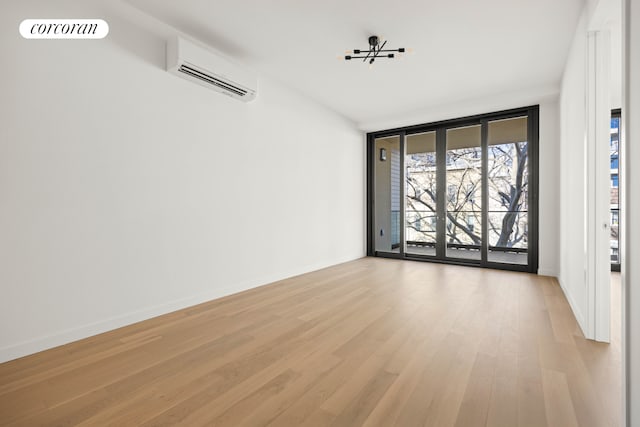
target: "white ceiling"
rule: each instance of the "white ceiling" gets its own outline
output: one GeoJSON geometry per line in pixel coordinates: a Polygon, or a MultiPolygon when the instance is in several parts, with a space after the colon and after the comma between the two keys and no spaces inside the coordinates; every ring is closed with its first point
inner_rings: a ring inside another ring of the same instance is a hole
{"type": "Polygon", "coordinates": [[[359,124],[401,116],[416,111],[509,93],[558,88],[568,51],[584,0],[367,0],[180,0],[127,0],[134,6],[251,67],[296,89],[359,124]],[[412,47],[415,52],[400,59],[380,59],[371,69],[363,62],[338,60],[349,49],[367,47],[367,37],[374,34],[387,38],[389,47],[412,47]]]}

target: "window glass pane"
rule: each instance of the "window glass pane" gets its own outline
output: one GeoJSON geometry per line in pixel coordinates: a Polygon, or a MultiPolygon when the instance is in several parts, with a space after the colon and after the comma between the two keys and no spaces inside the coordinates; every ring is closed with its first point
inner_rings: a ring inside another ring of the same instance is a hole
{"type": "Polygon", "coordinates": [[[375,250],[382,252],[399,252],[400,243],[400,207],[401,203],[400,192],[400,140],[399,135],[385,138],[379,138],[375,140],[375,165],[374,169],[375,173],[374,181],[375,189],[375,250]]]}
{"type": "Polygon", "coordinates": [[[482,227],[481,188],[482,175],[481,125],[474,125],[465,127],[447,129],[446,134],[446,181],[447,185],[446,204],[446,257],[481,260],[482,227]]]}
{"type": "Polygon", "coordinates": [[[489,196],[488,217],[488,230],[489,244],[488,261],[508,263],[527,264],[528,236],[528,193],[529,185],[527,126],[527,116],[489,122],[488,129],[488,192],[489,196]]]}
{"type": "Polygon", "coordinates": [[[406,219],[405,223],[406,253],[435,256],[436,230],[436,196],[437,192],[436,181],[436,132],[428,132],[419,134],[407,135],[406,140],[406,155],[405,159],[406,175],[406,219]]]}

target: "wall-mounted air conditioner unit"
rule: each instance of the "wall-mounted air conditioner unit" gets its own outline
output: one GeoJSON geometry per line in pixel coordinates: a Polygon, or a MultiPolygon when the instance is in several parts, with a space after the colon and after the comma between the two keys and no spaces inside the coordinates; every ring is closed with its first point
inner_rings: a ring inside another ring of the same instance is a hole
{"type": "Polygon", "coordinates": [[[255,74],[229,61],[221,56],[180,37],[175,37],[167,42],[166,58],[167,62],[167,71],[224,94],[236,99],[248,102],[256,98],[257,88],[257,78],[255,74]]]}

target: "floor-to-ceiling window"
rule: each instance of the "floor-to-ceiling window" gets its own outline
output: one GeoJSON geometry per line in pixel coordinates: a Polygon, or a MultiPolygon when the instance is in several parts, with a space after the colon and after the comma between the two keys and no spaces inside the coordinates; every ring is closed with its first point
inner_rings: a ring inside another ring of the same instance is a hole
{"type": "Polygon", "coordinates": [[[400,191],[400,171],[401,165],[400,146],[400,137],[398,135],[374,139],[375,148],[379,155],[375,175],[376,186],[379,196],[376,203],[374,215],[375,221],[375,228],[380,231],[375,237],[375,251],[382,253],[399,253],[401,221],[400,215],[401,211],[400,206],[402,202],[400,191]]]}
{"type": "Polygon", "coordinates": [[[368,138],[368,255],[466,264],[533,272],[537,271],[537,164],[538,106],[371,133],[368,138]]]}
{"type": "Polygon", "coordinates": [[[405,157],[406,183],[405,235],[407,244],[406,249],[407,253],[430,256],[436,256],[437,224],[436,197],[437,193],[436,156],[436,133],[432,131],[421,133],[413,134],[406,137],[406,153],[405,157]]]}
{"type": "Polygon", "coordinates": [[[529,217],[528,213],[529,199],[529,163],[528,116],[519,116],[507,119],[488,121],[488,164],[486,173],[488,182],[488,217],[489,261],[504,262],[528,265],[529,233],[529,217]]]}

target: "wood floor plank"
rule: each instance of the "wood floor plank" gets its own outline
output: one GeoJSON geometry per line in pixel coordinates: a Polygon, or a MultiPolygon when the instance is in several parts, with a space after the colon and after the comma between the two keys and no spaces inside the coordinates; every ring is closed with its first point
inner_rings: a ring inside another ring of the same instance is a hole
{"type": "Polygon", "coordinates": [[[423,355],[426,366],[416,386],[406,400],[398,417],[395,425],[402,426],[415,426],[424,424],[430,412],[432,402],[446,385],[449,381],[449,375],[451,371],[457,369],[457,362],[453,357],[463,338],[460,334],[448,334],[443,341],[435,343],[431,346],[427,348],[427,352],[423,355]]]}
{"type": "Polygon", "coordinates": [[[458,350],[452,361],[447,374],[447,381],[441,385],[439,390],[431,401],[424,424],[426,426],[436,427],[445,425],[450,426],[454,424],[460,411],[464,395],[468,385],[475,359],[475,353],[469,353],[465,350],[458,350]]]}
{"type": "Polygon", "coordinates": [[[455,425],[458,427],[463,427],[477,425],[482,426],[486,425],[487,417],[493,384],[495,380],[496,362],[496,357],[477,352],[477,356],[468,381],[463,399],[457,414],[455,425]]]}
{"type": "MultiPolygon", "coordinates": [[[[232,295],[0,365],[0,426],[160,426],[164,425],[273,426],[426,426],[616,426],[620,424],[620,334],[614,328],[610,345],[585,340],[556,279],[529,274],[375,258],[363,258],[232,295]]],[[[614,274],[611,312],[620,315],[620,281],[614,274]]]]}
{"type": "Polygon", "coordinates": [[[384,342],[377,343],[365,340],[362,348],[369,348],[373,349],[371,356],[362,363],[356,370],[352,372],[348,380],[331,396],[321,405],[322,409],[337,416],[341,414],[349,403],[351,399],[359,394],[363,387],[370,383],[370,378],[383,374],[381,371],[385,364],[403,342],[409,337],[410,331],[407,327],[398,331],[395,335],[384,342]]]}
{"type": "Polygon", "coordinates": [[[543,369],[542,373],[544,396],[547,420],[550,427],[578,427],[578,422],[575,415],[575,410],[572,403],[568,387],[566,376],[560,372],[548,369],[543,369]]]}
{"type": "Polygon", "coordinates": [[[340,362],[339,358],[321,352],[318,353],[308,358],[297,370],[300,374],[287,389],[287,393],[281,393],[267,398],[252,410],[249,417],[244,419],[238,426],[251,427],[257,425],[268,425],[296,402],[300,396],[310,389],[316,382],[335,367],[340,362]]]}
{"type": "MultiPolygon", "coordinates": [[[[378,403],[373,409],[362,425],[367,427],[378,426],[382,427],[395,425],[400,414],[409,397],[418,384],[422,375],[425,366],[420,356],[416,356],[400,372],[394,373],[397,377],[389,387],[378,403]]],[[[417,354],[421,355],[423,354],[420,350],[417,354]]]]}
{"type": "MultiPolygon", "coordinates": [[[[333,369],[318,377],[315,383],[305,392],[297,397],[294,403],[269,424],[271,426],[284,426],[300,425],[310,423],[309,419],[313,419],[317,416],[316,412],[320,411],[323,419],[327,417],[328,412],[320,409],[321,405],[341,387],[349,379],[351,374],[366,360],[370,357],[374,347],[361,347],[348,357],[336,365],[333,369]]],[[[331,419],[335,418],[334,414],[331,419]]]]}
{"type": "Polygon", "coordinates": [[[489,427],[506,427],[518,425],[518,410],[517,388],[518,382],[518,356],[517,349],[518,335],[516,330],[509,323],[505,322],[502,326],[501,340],[496,358],[496,364],[495,376],[490,399],[486,425],[489,427]]]}
{"type": "Polygon", "coordinates": [[[380,369],[380,371],[371,376],[369,382],[357,393],[349,399],[349,403],[333,421],[331,425],[344,427],[357,426],[362,425],[381,398],[398,376],[380,369]]]}

